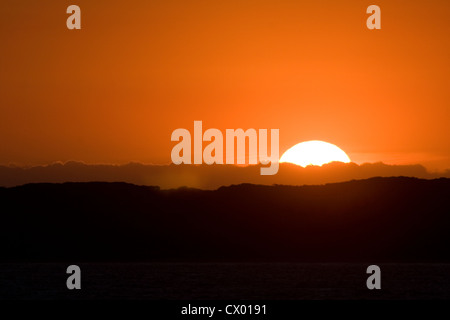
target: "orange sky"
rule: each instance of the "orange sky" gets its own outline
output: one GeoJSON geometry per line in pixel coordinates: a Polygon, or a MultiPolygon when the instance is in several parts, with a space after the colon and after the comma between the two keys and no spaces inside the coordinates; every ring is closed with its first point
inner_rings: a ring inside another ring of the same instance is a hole
{"type": "Polygon", "coordinates": [[[421,163],[432,169],[450,168],[450,40],[450,1],[299,1],[246,1],[240,0],[218,1],[82,1],[10,1],[0,2],[0,164],[41,164],[57,161],[78,160],[90,163],[123,163],[134,161],[149,163],[168,163],[174,143],[170,141],[171,132],[178,127],[193,130],[193,120],[202,120],[204,128],[280,128],[280,154],[296,143],[307,140],[323,140],[339,145],[355,162],[421,163]],[[82,12],[82,30],[69,31],[66,27],[66,7],[71,4],[80,5],[82,12]],[[382,14],[382,29],[371,31],[366,28],[366,8],[371,4],[380,5],[382,14]]]}

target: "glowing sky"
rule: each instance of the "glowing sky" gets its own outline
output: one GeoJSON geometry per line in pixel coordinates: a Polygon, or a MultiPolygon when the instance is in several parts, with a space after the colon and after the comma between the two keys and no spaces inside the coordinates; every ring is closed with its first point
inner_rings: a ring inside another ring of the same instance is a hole
{"type": "Polygon", "coordinates": [[[150,163],[170,163],[171,133],[176,128],[192,129],[193,120],[202,120],[205,128],[280,128],[280,154],[297,143],[308,140],[323,140],[339,146],[356,162],[421,163],[433,169],[450,168],[450,80],[450,44],[449,1],[257,1],[152,1],[136,0],[120,1],[2,1],[0,25],[0,163],[41,164],[56,161],[78,160],[90,163],[125,163],[131,161],[150,163]],[[66,6],[76,3],[82,9],[82,31],[69,31],[66,27],[66,6]],[[381,7],[382,29],[373,31],[366,29],[366,7],[374,3],[381,7]]]}

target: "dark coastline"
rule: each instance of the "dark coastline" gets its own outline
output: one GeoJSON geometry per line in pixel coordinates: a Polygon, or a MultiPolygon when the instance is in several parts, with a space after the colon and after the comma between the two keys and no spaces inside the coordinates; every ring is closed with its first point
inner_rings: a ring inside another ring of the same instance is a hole
{"type": "Polygon", "coordinates": [[[0,201],[2,205],[0,243],[2,262],[106,261],[149,262],[167,261],[190,262],[214,261],[219,262],[302,262],[307,263],[326,262],[365,262],[376,261],[385,263],[450,262],[450,235],[450,179],[423,180],[414,178],[399,177],[395,178],[377,178],[316,186],[304,187],[244,185],[225,187],[212,191],[184,188],[173,190],[161,190],[156,187],[139,186],[123,183],[105,183],[101,182],[50,184],[32,184],[10,188],[0,188],[0,201]]]}

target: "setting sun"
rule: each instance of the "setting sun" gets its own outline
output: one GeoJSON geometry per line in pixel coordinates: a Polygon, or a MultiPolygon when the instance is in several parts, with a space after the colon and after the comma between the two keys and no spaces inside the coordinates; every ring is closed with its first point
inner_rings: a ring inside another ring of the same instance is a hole
{"type": "Polygon", "coordinates": [[[347,154],[341,149],[335,145],[326,142],[314,140],[315,141],[308,141],[296,144],[285,152],[280,159],[280,162],[286,162],[295,164],[304,167],[311,165],[315,165],[320,166],[327,163],[334,162],[334,161],[348,163],[351,161],[347,154]]]}

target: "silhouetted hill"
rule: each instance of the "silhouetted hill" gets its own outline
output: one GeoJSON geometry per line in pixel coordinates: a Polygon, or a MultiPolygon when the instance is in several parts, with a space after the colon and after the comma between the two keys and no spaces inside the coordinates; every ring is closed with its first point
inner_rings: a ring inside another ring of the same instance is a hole
{"type": "Polygon", "coordinates": [[[429,173],[422,165],[388,165],[381,163],[367,163],[360,165],[353,163],[330,163],[321,167],[311,166],[305,168],[287,163],[281,163],[277,174],[272,176],[260,176],[260,165],[245,166],[225,165],[147,165],[136,163],[132,163],[124,165],[90,165],[79,162],[68,162],[64,164],[58,163],[44,166],[22,167],[0,166],[0,186],[11,187],[31,183],[38,183],[87,182],[94,181],[117,182],[124,182],[141,185],[159,186],[164,189],[176,188],[185,186],[203,189],[215,189],[227,185],[247,183],[267,185],[280,184],[291,185],[319,184],[348,181],[355,179],[365,179],[378,176],[382,177],[405,176],[429,179],[444,177],[450,178],[450,171],[439,173],[429,173]]]}
{"type": "Polygon", "coordinates": [[[106,183],[102,182],[51,184],[30,184],[18,187],[0,188],[1,218],[0,244],[1,260],[42,261],[67,260],[184,260],[197,261],[201,260],[336,261],[450,261],[450,179],[422,180],[414,178],[380,178],[314,186],[266,186],[246,184],[220,188],[214,191],[183,188],[175,190],[161,190],[157,187],[138,186],[124,183],[106,183]]]}

